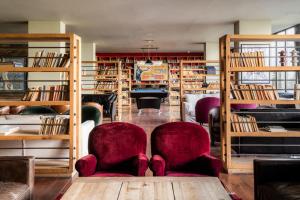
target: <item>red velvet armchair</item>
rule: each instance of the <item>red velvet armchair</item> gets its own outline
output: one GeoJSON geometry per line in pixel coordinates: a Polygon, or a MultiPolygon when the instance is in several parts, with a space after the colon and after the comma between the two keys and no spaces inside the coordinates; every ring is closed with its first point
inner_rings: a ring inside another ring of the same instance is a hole
{"type": "Polygon", "coordinates": [[[92,177],[111,176],[144,176],[148,166],[148,160],[145,154],[147,141],[145,131],[141,128],[133,124],[120,122],[115,122],[97,126],[91,131],[89,138],[89,155],[82,158],[77,161],[75,167],[81,177],[94,176],[92,177]]]}
{"type": "Polygon", "coordinates": [[[152,156],[150,163],[150,168],[153,172],[153,176],[218,176],[222,166],[221,161],[211,156],[210,155],[210,145],[209,136],[206,130],[201,126],[197,124],[188,122],[171,122],[159,126],[155,128],[151,135],[151,146],[152,156]]]}

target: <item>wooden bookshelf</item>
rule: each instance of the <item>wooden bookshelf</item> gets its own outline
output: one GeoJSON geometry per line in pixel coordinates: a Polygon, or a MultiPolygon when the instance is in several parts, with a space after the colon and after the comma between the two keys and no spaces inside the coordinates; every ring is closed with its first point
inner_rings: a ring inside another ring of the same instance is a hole
{"type": "Polygon", "coordinates": [[[192,93],[199,93],[218,92],[219,90],[219,61],[217,60],[184,60],[180,62],[180,86],[181,98],[182,96],[183,98],[184,94],[192,93]],[[207,69],[207,66],[212,67],[214,67],[214,71],[210,73],[207,69]]]}
{"type": "MultiPolygon", "coordinates": [[[[231,105],[236,104],[254,104],[266,106],[274,106],[279,104],[290,105],[295,105],[300,104],[300,100],[288,99],[284,99],[278,96],[278,89],[276,86],[277,83],[269,76],[269,83],[265,83],[266,80],[259,79],[259,76],[253,76],[252,83],[243,83],[241,78],[243,72],[252,72],[256,73],[260,72],[300,72],[300,67],[294,65],[291,61],[282,66],[279,61],[281,56],[276,53],[264,54],[273,48],[275,52],[281,48],[273,45],[276,41],[292,41],[299,42],[300,35],[226,35],[220,38],[220,57],[221,71],[220,75],[221,101],[220,115],[221,121],[221,150],[223,165],[225,169],[228,173],[253,173],[253,158],[264,158],[265,154],[241,155],[233,150],[233,146],[238,144],[233,143],[233,139],[246,137],[273,138],[279,137],[294,138],[300,137],[300,130],[271,131],[267,131],[260,127],[254,130],[253,127],[260,123],[254,119],[251,121],[244,119],[237,121],[235,115],[246,117],[251,117],[251,110],[245,114],[232,111],[231,105]],[[252,44],[251,49],[241,48],[246,44],[252,44]],[[267,44],[266,47],[262,47],[261,44],[267,44]],[[266,52],[263,48],[269,48],[266,52]],[[244,128],[242,131],[238,128],[244,128]]],[[[271,155],[279,158],[286,156],[283,152],[282,154],[271,155]]],[[[289,47],[288,51],[292,51],[293,47],[289,47]]],[[[256,148],[254,143],[252,148],[256,148]]],[[[269,123],[266,120],[264,124],[269,123]]],[[[289,121],[285,121],[287,124],[289,121]]]]}
{"type": "MultiPolygon", "coordinates": [[[[132,89],[138,87],[150,87],[165,86],[167,89],[169,85],[169,80],[163,81],[148,81],[136,82],[134,79],[134,66],[137,61],[146,61],[149,57],[146,55],[142,53],[116,53],[118,54],[110,53],[97,53],[97,57],[98,61],[121,61],[122,69],[122,70],[127,69],[125,70],[130,69],[131,71],[131,87],[132,89]]],[[[158,53],[150,54],[150,59],[153,61],[161,61],[168,64],[169,69],[179,69],[181,60],[195,60],[204,59],[204,55],[203,51],[198,53],[158,53]]]]}
{"type": "Polygon", "coordinates": [[[125,106],[131,106],[131,102],[130,93],[132,85],[131,76],[131,69],[122,69],[122,78],[121,76],[122,82],[122,105],[125,106]]]}
{"type": "MultiPolygon", "coordinates": [[[[81,121],[81,95],[80,91],[81,77],[80,75],[81,65],[80,59],[81,55],[81,38],[75,34],[69,33],[67,34],[0,34],[0,44],[9,44],[22,43],[26,48],[25,55],[21,56],[24,62],[21,66],[0,66],[0,72],[19,73],[24,73],[28,75],[28,78],[20,81],[27,82],[28,88],[21,89],[14,88],[10,90],[10,96],[6,99],[7,91],[2,89],[0,96],[0,106],[17,106],[21,105],[28,106],[40,106],[65,105],[70,107],[69,116],[65,119],[68,121],[67,130],[63,133],[53,132],[56,129],[50,126],[55,125],[46,123],[47,126],[52,128],[46,132],[52,134],[46,134],[40,135],[41,132],[33,133],[29,134],[20,130],[8,135],[0,135],[0,141],[23,141],[23,143],[27,141],[40,141],[45,140],[50,142],[55,140],[60,141],[65,141],[69,144],[67,148],[68,154],[68,158],[63,157],[63,162],[58,161],[55,170],[51,165],[45,164],[42,168],[39,164],[40,158],[36,157],[36,176],[69,176],[74,175],[75,171],[74,166],[76,159],[78,159],[78,149],[81,121]],[[12,99],[11,96],[15,91],[18,94],[26,94],[29,90],[31,86],[28,84],[35,84],[35,87],[53,86],[64,85],[66,90],[62,89],[60,93],[66,96],[58,96],[50,98],[56,90],[44,90],[37,96],[46,95],[42,100],[40,97],[35,100],[23,100],[16,94],[12,99]],[[43,66],[34,65],[37,61],[44,62],[43,66]],[[45,55],[37,55],[37,51],[43,51],[45,55]],[[62,59],[66,59],[64,65],[59,66],[62,59]],[[59,77],[59,79],[49,78],[47,77],[59,77]],[[35,76],[35,78],[30,77],[29,75],[35,76]],[[63,53],[55,53],[57,52],[65,52],[63,53]]],[[[16,55],[11,55],[8,60],[7,55],[0,55],[0,62],[14,59],[16,55]]],[[[7,51],[12,52],[16,47],[7,45],[7,51]]],[[[48,148],[43,146],[35,146],[36,149],[43,149],[48,148]]],[[[11,80],[12,83],[16,82],[21,80],[11,80]]],[[[15,147],[10,147],[7,151],[15,147]]],[[[57,123],[56,126],[62,126],[57,123]]],[[[17,124],[20,126],[25,124],[17,124]]],[[[31,155],[26,153],[23,155],[31,155]]],[[[57,149],[52,150],[57,152],[57,149]]],[[[56,158],[48,158],[51,159],[58,159],[56,158]]],[[[23,148],[22,151],[26,152],[23,148]]]]}
{"type": "Polygon", "coordinates": [[[123,75],[121,67],[121,61],[82,61],[82,76],[83,82],[81,87],[82,93],[87,94],[92,94],[115,93],[117,96],[117,120],[121,120],[122,114],[122,110],[123,100],[122,96],[123,84],[126,81],[122,77],[123,75]]]}

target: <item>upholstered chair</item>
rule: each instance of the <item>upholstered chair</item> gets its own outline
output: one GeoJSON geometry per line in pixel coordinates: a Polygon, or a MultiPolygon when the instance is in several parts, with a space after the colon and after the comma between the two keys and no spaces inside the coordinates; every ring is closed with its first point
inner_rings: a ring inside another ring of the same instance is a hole
{"type": "Polygon", "coordinates": [[[0,159],[0,200],[27,200],[32,199],[33,192],[34,186],[34,178],[35,174],[34,165],[34,158],[30,156],[1,156],[0,159]]]}
{"type": "Polygon", "coordinates": [[[94,177],[109,176],[144,176],[148,166],[148,160],[145,154],[147,141],[145,131],[141,128],[133,124],[121,122],[116,122],[96,126],[89,135],[89,155],[82,158],[77,161],[75,167],[81,177],[86,177],[90,176],[94,177]]]}
{"type": "Polygon", "coordinates": [[[197,101],[195,109],[196,121],[200,123],[200,124],[207,123],[208,123],[208,115],[210,110],[216,107],[220,106],[220,99],[216,97],[206,97],[197,101]]]}
{"type": "Polygon", "coordinates": [[[218,176],[221,169],[221,161],[210,155],[210,145],[209,136],[206,130],[201,126],[197,124],[189,122],[171,122],[159,126],[154,129],[151,135],[151,147],[152,157],[150,163],[150,168],[153,172],[154,176],[218,176]]]}

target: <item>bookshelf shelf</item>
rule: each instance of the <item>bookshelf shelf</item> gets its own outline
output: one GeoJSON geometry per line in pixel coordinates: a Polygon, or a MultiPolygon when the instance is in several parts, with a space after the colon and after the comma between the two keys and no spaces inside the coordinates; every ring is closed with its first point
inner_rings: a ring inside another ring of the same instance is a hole
{"type": "Polygon", "coordinates": [[[274,72],[279,71],[277,72],[283,71],[281,72],[294,71],[300,71],[300,70],[299,66],[286,66],[270,67],[262,67],[256,66],[258,67],[239,67],[229,68],[229,71],[236,72],[255,72],[259,71],[266,72],[274,72]]]}
{"type": "MultiPolygon", "coordinates": [[[[252,152],[251,147],[254,150],[260,146],[274,146],[284,148],[284,144],[276,144],[261,141],[265,141],[276,138],[300,138],[300,130],[296,130],[291,123],[296,124],[288,119],[283,122],[275,120],[271,121],[267,119],[256,117],[260,114],[271,112],[267,109],[273,109],[272,112],[280,114],[286,112],[279,109],[274,111],[276,105],[295,105],[300,104],[300,101],[293,98],[281,97],[279,95],[280,88],[277,88],[277,79],[274,80],[270,78],[268,82],[259,79],[259,75],[265,72],[269,74],[272,73],[287,73],[300,71],[300,66],[294,66],[299,64],[297,57],[281,59],[279,52],[285,49],[275,45],[276,40],[282,42],[288,41],[297,43],[300,39],[300,35],[226,35],[220,38],[220,60],[221,66],[220,79],[222,80],[220,85],[221,89],[221,99],[222,101],[220,109],[221,139],[221,156],[225,170],[230,173],[249,173],[253,172],[253,159],[258,158],[263,158],[272,156],[281,158],[288,155],[285,150],[283,153],[271,154],[265,150],[260,150],[260,153],[243,153],[240,149],[244,147],[248,148],[246,152],[252,152]],[[231,106],[235,104],[250,104],[263,105],[258,110],[252,111],[248,109],[245,111],[232,112],[231,106]],[[240,80],[244,72],[250,78],[253,72],[258,76],[253,76],[250,82],[244,83],[240,80]],[[252,143],[243,143],[239,141],[251,138],[252,143]],[[260,141],[260,143],[253,143],[254,139],[260,141]],[[243,45],[249,45],[250,47],[243,48],[243,45]],[[266,128],[273,131],[264,131],[266,128]],[[291,130],[287,127],[293,127],[291,130]],[[280,122],[283,125],[279,126],[280,122]]],[[[285,50],[290,54],[293,49],[285,50]]]]}
{"type": "Polygon", "coordinates": [[[68,72],[71,70],[68,68],[64,68],[56,67],[50,68],[52,67],[11,67],[1,66],[0,68],[0,72],[68,72]]]}
{"type": "Polygon", "coordinates": [[[67,135],[46,135],[28,134],[19,134],[15,133],[17,134],[12,134],[5,136],[0,136],[0,140],[70,140],[70,138],[69,134],[67,135]]]}
{"type": "Polygon", "coordinates": [[[251,133],[245,132],[230,132],[228,133],[232,136],[230,137],[300,137],[300,131],[289,131],[285,132],[249,132],[251,133]]]}
{"type": "Polygon", "coordinates": [[[230,99],[230,103],[233,104],[300,104],[300,100],[238,100],[230,99]]]}
{"type": "Polygon", "coordinates": [[[17,106],[21,105],[28,106],[47,106],[64,105],[70,105],[71,101],[0,101],[0,106],[17,106]]]}
{"type": "MultiPolygon", "coordinates": [[[[46,148],[45,143],[38,141],[48,141],[49,143],[55,141],[64,141],[65,156],[64,159],[65,163],[64,167],[59,170],[47,162],[41,167],[36,164],[36,176],[71,176],[74,172],[74,162],[78,157],[79,152],[78,148],[81,125],[81,90],[80,92],[81,78],[80,74],[81,68],[81,38],[75,34],[69,33],[67,34],[0,34],[0,42],[7,44],[7,52],[13,52],[9,48],[15,48],[9,44],[19,43],[23,45],[26,53],[18,57],[24,60],[22,66],[14,66],[13,61],[11,65],[2,64],[0,67],[0,72],[21,73],[28,75],[27,79],[21,80],[10,80],[13,82],[25,82],[29,85],[20,90],[15,89],[9,94],[4,90],[0,90],[0,106],[69,106],[69,115],[64,118],[53,118],[46,122],[47,115],[41,115],[42,127],[35,133],[22,132],[22,131],[0,136],[1,142],[6,141],[20,141],[24,142],[32,140],[36,142],[34,148],[38,150],[47,149],[50,160],[58,158],[53,156],[59,147],[46,148]],[[37,98],[28,97],[32,101],[24,101],[19,96],[23,94],[27,95],[27,91],[37,98]],[[55,129],[48,129],[54,123],[60,123],[55,129]],[[34,101],[39,99],[55,99],[55,101],[34,101]],[[68,134],[62,134],[63,131],[68,134]],[[47,128],[47,131],[42,129],[47,128]]],[[[6,63],[10,61],[5,56],[1,56],[1,62],[6,63]]],[[[39,163],[42,159],[34,154],[30,154],[36,157],[36,163],[39,163]]],[[[28,146],[22,149],[23,155],[29,155],[25,150],[28,146]]],[[[15,147],[8,147],[9,150],[15,147]]],[[[26,116],[22,114],[21,118],[26,116]]],[[[8,57],[14,57],[13,55],[8,57]]]]}

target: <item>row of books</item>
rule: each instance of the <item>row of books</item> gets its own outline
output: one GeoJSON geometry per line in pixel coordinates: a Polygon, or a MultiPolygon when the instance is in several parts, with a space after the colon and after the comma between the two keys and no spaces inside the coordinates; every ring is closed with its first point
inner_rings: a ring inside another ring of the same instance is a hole
{"type": "Polygon", "coordinates": [[[220,87],[220,83],[216,82],[210,82],[212,83],[208,83],[207,89],[219,89],[220,87]]]}
{"type": "Polygon", "coordinates": [[[100,66],[99,69],[98,75],[117,75],[118,73],[117,69],[116,67],[108,66],[100,66]]]}
{"type": "Polygon", "coordinates": [[[70,55],[67,53],[50,52],[46,52],[43,50],[44,51],[39,51],[35,53],[35,56],[33,62],[32,67],[69,67],[70,61],[70,55]]]}
{"type": "Polygon", "coordinates": [[[259,129],[256,120],[253,116],[248,115],[244,116],[242,116],[235,114],[231,114],[231,128],[233,132],[259,132],[259,129]]]}
{"type": "Polygon", "coordinates": [[[57,116],[41,116],[41,120],[42,124],[39,131],[39,135],[59,135],[68,134],[69,116],[64,115],[61,115],[57,116]]]}
{"type": "Polygon", "coordinates": [[[118,87],[118,83],[116,82],[97,82],[96,89],[103,90],[117,90],[118,87]]]}
{"type": "Polygon", "coordinates": [[[195,83],[187,83],[183,84],[183,89],[198,89],[203,87],[203,84],[201,83],[197,83],[193,82],[195,83]]]}
{"type": "Polygon", "coordinates": [[[238,85],[233,85],[231,82],[231,93],[234,99],[241,100],[277,100],[280,98],[279,97],[277,90],[271,85],[260,85],[256,84],[238,85]]]}
{"type": "Polygon", "coordinates": [[[69,98],[68,91],[68,87],[67,85],[63,85],[47,86],[43,85],[45,86],[40,87],[36,87],[32,88],[27,91],[22,99],[24,101],[61,101],[68,100],[69,98]]]}
{"type": "Polygon", "coordinates": [[[231,67],[261,67],[265,65],[264,62],[264,52],[260,51],[257,51],[253,52],[241,52],[243,53],[235,52],[231,53],[230,66],[231,67]]]}

